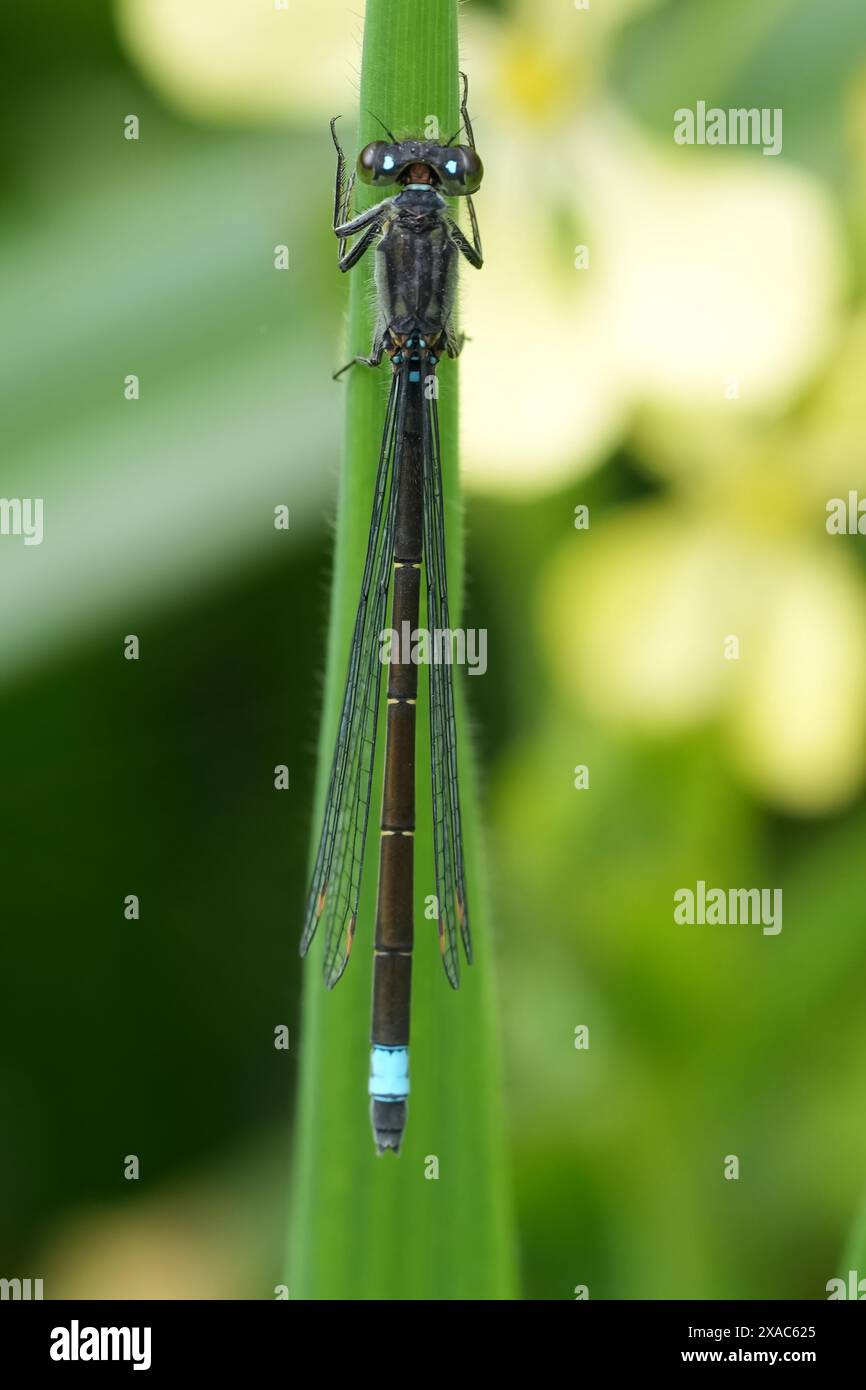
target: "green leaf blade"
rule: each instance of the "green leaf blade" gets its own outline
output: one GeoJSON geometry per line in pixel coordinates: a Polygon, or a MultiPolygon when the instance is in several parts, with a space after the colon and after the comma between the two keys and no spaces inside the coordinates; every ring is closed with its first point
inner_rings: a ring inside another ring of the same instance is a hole
{"type": "MultiPolygon", "coordinates": [[[[325,993],[321,978],[321,942],[314,946],[306,969],[289,1279],[292,1299],[491,1299],[516,1297],[516,1282],[484,878],[471,752],[461,736],[460,762],[468,889],[476,964],[464,968],[460,991],[449,988],[439,956],[436,924],[424,917],[424,899],[434,894],[426,672],[422,669],[417,736],[415,914],[411,1056],[412,1087],[407,1128],[400,1156],[376,1156],[369,1125],[367,1091],[371,965],[378,865],[378,809],[381,797],[381,725],[357,933],[350,967],[332,994],[325,993]]],[[[433,116],[445,140],[459,127],[457,0],[426,0],[422,3],[367,0],[363,54],[359,147],[382,134],[376,116],[399,136],[427,131],[433,116]]],[[[377,372],[354,369],[346,384],[346,431],[337,532],[317,813],[321,810],[342,693],[366,541],[389,369],[386,364],[377,372]]],[[[457,371],[448,361],[439,374],[451,621],[459,624],[462,582],[461,521],[457,479],[457,371]]],[[[368,352],[373,330],[372,264],[369,256],[350,276],[349,354],[368,352]]],[[[377,199],[379,191],[358,187],[357,209],[377,199]]],[[[458,670],[458,717],[465,728],[458,670]]]]}

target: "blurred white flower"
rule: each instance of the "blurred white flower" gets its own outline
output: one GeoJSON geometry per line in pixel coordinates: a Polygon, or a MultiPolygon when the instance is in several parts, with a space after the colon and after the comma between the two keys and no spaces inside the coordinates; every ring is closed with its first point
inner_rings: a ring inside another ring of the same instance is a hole
{"type": "Polygon", "coordinates": [[[542,580],[539,607],[549,657],[566,699],[602,723],[658,736],[715,721],[744,782],[765,799],[791,813],[815,814],[833,811],[855,797],[866,779],[866,597],[852,544],[825,531],[827,501],[854,488],[866,492],[866,399],[861,388],[866,365],[866,324],[854,324],[831,364],[826,380],[794,421],[755,432],[723,411],[702,435],[693,417],[669,411],[641,424],[640,436],[663,472],[681,483],[673,495],[610,514],[601,526],[574,535],[553,559],[542,580]],[[730,637],[738,641],[737,657],[731,660],[730,637]]]}
{"type": "Polygon", "coordinates": [[[726,151],[664,148],[647,138],[603,89],[604,55],[612,19],[603,6],[568,14],[548,0],[517,4],[518,32],[466,12],[466,32],[485,181],[478,199],[486,258],[483,274],[462,277],[462,315],[474,342],[463,360],[465,457],[472,481],[484,490],[525,492],[549,489],[590,468],[626,433],[635,408],[648,401],[712,406],[736,390],[744,413],[777,410],[788,404],[825,357],[837,329],[842,274],[840,240],[829,200],[815,179],[776,160],[732,156],[726,151]],[[588,269],[577,269],[570,226],[590,253],[588,269]]]}
{"type": "Polygon", "coordinates": [[[363,0],[348,4],[330,0],[288,0],[284,8],[269,0],[116,0],[118,31],[130,54],[156,89],[171,104],[195,117],[236,124],[261,123],[295,117],[325,120],[346,105],[346,92],[357,91],[363,27],[363,0]]]}

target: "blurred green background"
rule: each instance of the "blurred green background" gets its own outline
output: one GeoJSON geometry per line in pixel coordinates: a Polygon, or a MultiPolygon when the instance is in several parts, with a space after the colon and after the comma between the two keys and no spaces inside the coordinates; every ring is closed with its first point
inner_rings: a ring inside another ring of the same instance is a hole
{"type": "MultiPolygon", "coordinates": [[[[837,1273],[866,1187],[866,572],[862,538],[827,535],[826,501],[866,486],[866,17],[860,0],[623,0],[583,11],[549,0],[476,0],[464,9],[463,52],[486,179],[477,203],[488,263],[461,295],[468,343],[461,387],[468,582],[464,625],[489,630],[489,674],[467,681],[490,856],[511,1168],[524,1291],[528,1298],[610,1297],[819,1297],[837,1273]],[[783,108],[784,153],[674,145],[673,111],[696,104],[783,108]],[[713,886],[782,888],[784,930],[674,925],[673,892],[700,879],[713,886]],[[723,1180],[727,1154],[739,1155],[740,1181],[723,1180]],[[727,635],[740,638],[740,660],[723,660],[727,635]],[[575,766],[589,766],[589,790],[574,790],[575,766]],[[589,530],[574,529],[577,505],[590,507],[589,530]]],[[[342,397],[334,383],[345,300],[330,229],[333,165],[326,117],[356,104],[361,28],[359,0],[291,0],[286,10],[234,0],[13,0],[0,17],[8,77],[0,93],[3,495],[45,498],[45,543],[0,537],[0,726],[3,736],[0,1275],[44,1278],[47,1297],[270,1297],[283,1272],[300,975],[296,946],[305,890],[342,397]],[[290,765],[290,792],[273,790],[275,764],[290,765]],[[141,896],[141,921],[123,919],[126,894],[141,896]],[[126,634],[140,636],[140,662],[122,659],[126,634]],[[276,505],[291,508],[289,533],[273,530],[276,505]],[[279,1023],[292,1031],[288,1054],[272,1046],[279,1023]],[[142,1161],[137,1184],[122,1177],[129,1153],[142,1161]],[[286,243],[291,269],[274,270],[274,246],[286,243]],[[140,376],[140,400],[123,398],[128,373],[140,376]],[[140,140],[123,138],[127,115],[140,117],[140,140]]]]}

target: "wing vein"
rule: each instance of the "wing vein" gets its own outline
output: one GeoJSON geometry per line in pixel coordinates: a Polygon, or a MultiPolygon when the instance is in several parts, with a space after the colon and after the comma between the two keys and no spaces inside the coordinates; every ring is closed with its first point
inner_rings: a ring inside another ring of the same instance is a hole
{"type": "Polygon", "coordinates": [[[424,476],[424,546],[426,570],[427,618],[431,638],[430,691],[430,743],[433,804],[434,852],[439,919],[440,948],[447,979],[457,989],[460,977],[458,931],[462,939],[467,962],[473,961],[467,904],[457,763],[457,746],[446,566],[444,514],[438,412],[434,396],[425,411],[423,472],[424,476]]]}
{"type": "Polygon", "coordinates": [[[379,643],[390,585],[405,399],[401,388],[402,376],[395,375],[391,383],[376,478],[370,531],[352,640],[348,672],[328,785],[322,831],[313,871],[300,950],[305,956],[320,924],[324,935],[323,965],[325,982],[330,989],[340,979],[350,954],[358,910],[375,756],[382,671],[379,643]]]}

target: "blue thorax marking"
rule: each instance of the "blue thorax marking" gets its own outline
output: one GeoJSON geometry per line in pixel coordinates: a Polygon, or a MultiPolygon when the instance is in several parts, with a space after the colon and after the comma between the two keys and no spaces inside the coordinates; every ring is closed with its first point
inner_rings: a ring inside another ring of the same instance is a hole
{"type": "MultiPolygon", "coordinates": [[[[424,360],[418,349],[422,348],[427,349],[428,345],[426,338],[420,336],[417,340],[413,337],[405,340],[404,347],[409,353],[408,359],[411,364],[420,363],[424,360]]],[[[404,360],[404,353],[402,348],[394,353],[392,360],[393,364],[401,364],[404,360]]],[[[408,379],[412,383],[421,381],[420,370],[410,370],[408,379]]],[[[427,355],[427,361],[430,366],[434,366],[440,361],[436,354],[428,350],[427,355]]]]}

